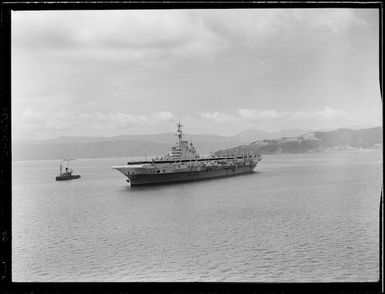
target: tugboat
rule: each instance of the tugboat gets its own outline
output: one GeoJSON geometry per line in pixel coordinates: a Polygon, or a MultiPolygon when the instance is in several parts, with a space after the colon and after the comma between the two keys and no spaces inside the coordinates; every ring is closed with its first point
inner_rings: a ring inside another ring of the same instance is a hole
{"type": "Polygon", "coordinates": [[[177,132],[178,140],[175,146],[172,147],[168,154],[160,158],[156,158],[149,161],[135,161],[129,162],[125,165],[112,167],[127,177],[126,181],[132,186],[154,184],[188,181],[231,176],[243,174],[253,173],[256,166],[262,158],[260,154],[249,153],[247,154],[235,154],[227,156],[212,156],[201,158],[195,149],[192,142],[184,141],[182,135],[182,124],[177,123],[177,132]]]}
{"type": "Polygon", "coordinates": [[[56,177],[56,181],[60,181],[76,179],[80,178],[80,175],[72,175],[73,171],[69,166],[69,161],[73,160],[75,159],[63,159],[63,161],[67,161],[67,168],[66,166],[64,173],[63,170],[63,166],[61,161],[60,164],[60,172],[59,176],[56,177]]]}

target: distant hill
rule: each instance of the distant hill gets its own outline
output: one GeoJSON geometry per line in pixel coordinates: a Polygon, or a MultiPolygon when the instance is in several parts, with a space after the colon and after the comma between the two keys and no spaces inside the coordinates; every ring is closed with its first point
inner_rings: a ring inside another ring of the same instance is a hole
{"type": "Polygon", "coordinates": [[[169,148],[169,145],[164,143],[158,143],[148,144],[147,142],[130,140],[123,140],[119,141],[105,141],[90,143],[50,143],[26,145],[13,145],[12,152],[12,156],[13,160],[49,159],[78,158],[90,158],[113,157],[143,156],[161,153],[162,154],[167,152],[169,148]]]}
{"type": "Polygon", "coordinates": [[[311,132],[295,137],[283,137],[275,139],[270,139],[258,140],[246,145],[241,145],[236,147],[215,152],[216,155],[222,155],[238,153],[246,153],[251,152],[263,154],[280,153],[292,153],[315,152],[339,150],[379,149],[382,148],[383,140],[382,131],[382,127],[371,128],[358,130],[346,129],[339,129],[325,132],[311,132]]]}
{"type": "Polygon", "coordinates": [[[250,130],[245,130],[241,132],[234,137],[238,138],[241,141],[249,142],[257,140],[270,139],[282,137],[300,136],[301,135],[308,132],[309,132],[313,131],[309,129],[306,130],[302,129],[289,129],[271,133],[253,129],[248,129],[250,130]]]}
{"type": "Polygon", "coordinates": [[[344,145],[359,148],[367,148],[372,147],[376,144],[382,144],[382,130],[381,126],[376,128],[373,128],[357,130],[345,129],[338,129],[334,131],[326,132],[315,132],[314,136],[321,139],[324,147],[331,147],[340,145],[344,145]]]}
{"type": "MultiPolygon", "coordinates": [[[[76,158],[122,157],[153,155],[163,155],[167,153],[171,146],[175,145],[177,139],[174,133],[169,133],[142,135],[124,135],[109,137],[97,137],[83,136],[79,137],[64,136],[46,140],[13,140],[12,149],[12,160],[18,160],[62,159],[67,157],[76,158]]],[[[184,134],[184,138],[189,139],[191,138],[199,154],[207,154],[211,151],[222,149],[226,149],[243,144],[248,144],[253,141],[268,138],[273,138],[279,136],[289,136],[302,134],[310,130],[286,130],[274,133],[271,133],[258,130],[246,130],[233,136],[223,136],[212,134],[184,134]]]]}
{"type": "MultiPolygon", "coordinates": [[[[213,134],[183,134],[186,139],[191,139],[200,155],[207,154],[211,151],[219,150],[215,154],[224,154],[236,152],[247,152],[251,151],[264,154],[273,153],[326,151],[335,148],[339,149],[354,148],[378,148],[378,144],[382,144],[382,127],[357,130],[347,129],[340,129],[329,131],[316,131],[296,129],[271,133],[258,130],[245,130],[233,136],[221,136],[213,134]]],[[[80,158],[121,157],[163,155],[167,153],[171,146],[175,145],[177,139],[174,133],[163,133],[148,135],[125,135],[110,137],[60,137],[47,140],[28,140],[20,141],[14,140],[12,146],[12,160],[62,159],[67,157],[80,158]]]]}

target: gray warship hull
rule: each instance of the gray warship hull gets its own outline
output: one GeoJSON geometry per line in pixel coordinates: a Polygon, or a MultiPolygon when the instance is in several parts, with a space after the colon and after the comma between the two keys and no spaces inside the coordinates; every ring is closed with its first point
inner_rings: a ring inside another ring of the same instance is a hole
{"type": "Polygon", "coordinates": [[[182,139],[182,125],[178,123],[177,135],[179,139],[176,145],[172,147],[168,154],[160,158],[155,158],[149,161],[133,161],[129,162],[125,165],[112,167],[127,177],[127,182],[132,186],[179,182],[208,179],[233,176],[248,173],[252,173],[257,164],[261,159],[260,154],[232,154],[224,156],[213,156],[201,158],[196,152],[195,148],[192,143],[182,139]]]}
{"type": "Polygon", "coordinates": [[[135,186],[157,184],[171,183],[201,180],[240,175],[241,174],[254,173],[254,169],[256,165],[251,165],[234,168],[222,168],[224,167],[208,169],[200,171],[189,171],[169,173],[159,174],[141,174],[131,175],[127,177],[127,181],[131,186],[135,186]]]}
{"type": "Polygon", "coordinates": [[[127,178],[127,182],[131,184],[131,186],[135,186],[155,184],[173,183],[180,182],[194,181],[233,176],[248,173],[254,173],[254,167],[250,166],[234,169],[215,169],[203,171],[181,172],[172,173],[164,174],[150,174],[134,175],[127,178]]]}

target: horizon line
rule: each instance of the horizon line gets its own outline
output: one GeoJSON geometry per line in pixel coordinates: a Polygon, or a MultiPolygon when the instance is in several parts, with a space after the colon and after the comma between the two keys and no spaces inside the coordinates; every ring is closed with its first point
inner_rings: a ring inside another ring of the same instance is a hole
{"type": "MultiPolygon", "coordinates": [[[[263,132],[267,134],[273,134],[288,131],[296,130],[300,131],[301,130],[311,132],[324,132],[337,130],[342,129],[359,130],[363,129],[382,128],[383,127],[380,125],[377,126],[367,127],[352,128],[354,127],[342,127],[318,129],[312,129],[310,128],[306,129],[294,128],[286,129],[282,129],[278,131],[266,131],[259,129],[244,129],[232,135],[222,135],[214,133],[184,133],[190,135],[212,135],[229,138],[237,136],[243,132],[253,130],[251,131],[256,131],[263,132]]],[[[46,141],[53,140],[61,138],[113,138],[123,136],[151,136],[169,134],[174,134],[174,132],[163,132],[159,133],[137,134],[123,134],[108,136],[97,135],[93,136],[81,135],[64,135],[53,137],[42,139],[15,138],[12,140],[19,141],[46,141]]],[[[12,139],[12,134],[11,137],[12,139]]]]}

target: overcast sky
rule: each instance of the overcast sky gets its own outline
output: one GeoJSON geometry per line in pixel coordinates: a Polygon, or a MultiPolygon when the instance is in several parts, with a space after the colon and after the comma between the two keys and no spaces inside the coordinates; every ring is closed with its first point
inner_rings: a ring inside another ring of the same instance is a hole
{"type": "Polygon", "coordinates": [[[257,9],[219,10],[36,11],[17,11],[12,13],[12,132],[14,138],[27,138],[42,139],[60,136],[110,136],[122,134],[154,133],[175,131],[175,123],[179,120],[185,124],[185,131],[191,133],[212,133],[230,135],[252,128],[268,131],[296,128],[315,129],[346,127],[366,127],[382,125],[382,106],[379,88],[379,43],[378,39],[379,15],[376,9],[257,9]]]}

